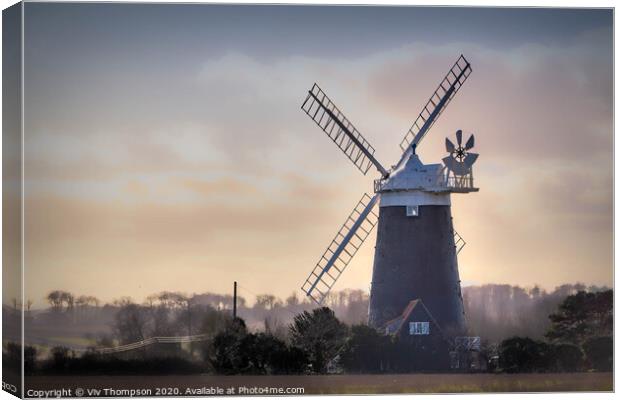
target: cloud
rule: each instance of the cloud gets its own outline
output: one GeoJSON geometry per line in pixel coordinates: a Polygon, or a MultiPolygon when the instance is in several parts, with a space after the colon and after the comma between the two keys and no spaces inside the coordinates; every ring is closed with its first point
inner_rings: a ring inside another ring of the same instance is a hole
{"type": "MultiPolygon", "coordinates": [[[[308,90],[316,80],[338,106],[376,148],[379,160],[388,166],[400,156],[398,144],[449,66],[462,51],[473,64],[474,73],[426,138],[419,152],[425,162],[438,162],[445,153],[443,140],[459,128],[476,133],[476,151],[481,154],[474,173],[481,192],[452,198],[456,228],[469,243],[460,257],[464,281],[554,285],[574,280],[610,285],[612,272],[611,247],[612,83],[610,30],[586,32],[567,47],[531,43],[501,51],[466,42],[430,46],[419,43],[349,59],[290,56],[274,57],[265,62],[233,51],[194,67],[193,74],[174,77],[147,74],[99,88],[97,97],[72,88],[62,104],[32,104],[26,141],[28,186],[29,287],[39,292],[62,286],[82,285],[83,292],[102,290],[85,282],[92,280],[118,283],[114,295],[148,293],[161,289],[226,290],[229,281],[242,277],[265,289],[284,295],[300,284],[364,191],[371,192],[374,171],[364,178],[299,108],[308,90]],[[42,281],[36,277],[52,271],[53,279],[42,281]],[[117,282],[120,271],[132,278],[117,282]]],[[[337,285],[367,288],[371,274],[372,236],[337,285]]]]}
{"type": "MultiPolygon", "coordinates": [[[[580,156],[585,160],[602,156],[611,159],[611,139],[612,119],[611,100],[612,75],[610,58],[593,55],[592,43],[579,40],[571,46],[559,49],[538,44],[525,45],[509,51],[491,50],[465,43],[458,47],[467,55],[473,67],[473,74],[433,130],[433,135],[446,136],[446,127],[460,126],[480,134],[478,144],[484,146],[486,159],[541,161],[553,158],[557,161],[580,156]]],[[[368,86],[369,95],[376,99],[378,107],[389,111],[394,118],[413,120],[453,60],[448,56],[453,46],[444,46],[443,55],[435,49],[427,55],[417,46],[410,46],[400,50],[397,55],[370,76],[368,86]]],[[[597,43],[596,48],[610,41],[609,30],[598,30],[586,36],[597,43]]]]}
{"type": "Polygon", "coordinates": [[[202,201],[167,204],[154,201],[144,193],[147,188],[138,185],[131,188],[132,194],[146,197],[136,203],[100,201],[76,198],[38,195],[27,202],[26,237],[29,264],[27,270],[28,292],[34,297],[55,287],[64,287],[94,294],[104,299],[127,293],[139,298],[158,288],[163,290],[176,278],[177,270],[193,276],[182,284],[190,286],[189,291],[224,290],[235,276],[242,276],[267,290],[272,286],[274,276],[279,276],[278,290],[289,292],[296,287],[301,275],[305,274],[304,265],[315,261],[314,237],[323,247],[333,228],[333,222],[342,216],[329,205],[339,200],[316,183],[300,178],[299,185],[293,184],[285,190],[291,195],[283,199],[271,198],[254,187],[235,182],[169,182],[173,189],[180,183],[193,192],[197,190],[202,201]],[[150,283],[139,290],[128,277],[147,276],[150,283]],[[92,286],[92,282],[109,282],[112,286],[92,286]],[[241,201],[231,201],[228,197],[241,196],[241,201]],[[220,196],[211,196],[212,189],[220,191],[220,196]],[[261,275],[250,277],[259,271],[261,275]],[[47,279],[39,279],[44,273],[47,279]]]}

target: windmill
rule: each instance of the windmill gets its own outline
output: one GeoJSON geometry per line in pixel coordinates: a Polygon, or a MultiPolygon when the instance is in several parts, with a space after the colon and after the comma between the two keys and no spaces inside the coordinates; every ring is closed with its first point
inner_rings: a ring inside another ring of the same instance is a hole
{"type": "Polygon", "coordinates": [[[450,193],[467,193],[479,190],[473,186],[472,166],[479,155],[470,152],[474,144],[473,134],[463,145],[461,129],[456,132],[456,144],[446,138],[446,149],[449,155],[443,159],[443,164],[423,164],[416,153],[422,140],[469,76],[472,70],[469,62],[461,55],[440,83],[401,142],[402,156],[392,168],[386,169],[375,157],[375,150],[319,87],[314,84],[302,105],[303,110],[345,154],[364,175],[374,166],[381,175],[374,183],[374,195],[364,194],[346,220],[302,286],[302,290],[315,302],[320,305],[372,230],[378,224],[370,298],[369,325],[379,328],[400,315],[412,299],[421,299],[444,331],[458,335],[466,330],[457,261],[457,255],[465,243],[453,228],[450,205],[450,193]]]}

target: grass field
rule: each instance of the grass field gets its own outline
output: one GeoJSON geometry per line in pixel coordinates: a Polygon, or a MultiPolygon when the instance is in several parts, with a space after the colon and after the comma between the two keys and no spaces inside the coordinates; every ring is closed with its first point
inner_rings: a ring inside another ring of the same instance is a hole
{"type": "Polygon", "coordinates": [[[612,373],[569,373],[565,374],[419,374],[397,375],[340,375],[318,376],[222,376],[200,375],[171,376],[35,376],[26,378],[26,389],[78,388],[88,388],[147,389],[151,390],[150,395],[156,395],[156,388],[173,388],[167,391],[166,395],[189,395],[188,388],[195,389],[217,387],[225,389],[233,387],[238,394],[239,387],[303,388],[305,394],[368,394],[391,393],[453,393],[476,392],[538,392],[561,391],[613,391],[613,377],[612,373]]]}

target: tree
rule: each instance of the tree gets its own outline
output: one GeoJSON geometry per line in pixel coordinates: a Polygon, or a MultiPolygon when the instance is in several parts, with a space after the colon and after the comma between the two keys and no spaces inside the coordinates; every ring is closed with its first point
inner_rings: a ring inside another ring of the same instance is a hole
{"type": "MultiPolygon", "coordinates": [[[[585,289],[584,284],[570,284],[558,286],[552,291],[548,292],[536,286],[528,290],[517,286],[489,284],[480,286],[469,286],[463,288],[463,297],[465,312],[468,317],[468,325],[473,332],[484,332],[484,337],[493,342],[499,342],[513,336],[526,336],[538,340],[542,340],[551,326],[549,315],[556,312],[557,308],[567,297],[585,289]]],[[[590,286],[587,291],[599,291],[604,289],[590,286]]]]}
{"type": "Polygon", "coordinates": [[[525,337],[514,337],[501,342],[499,350],[499,358],[500,368],[506,372],[542,372],[548,369],[552,356],[550,347],[546,343],[525,337]]]}
{"type": "Polygon", "coordinates": [[[176,324],[172,323],[169,315],[170,311],[168,308],[163,305],[159,305],[150,307],[149,311],[150,315],[151,327],[151,332],[153,336],[175,336],[178,330],[176,324]]]}
{"type": "Polygon", "coordinates": [[[368,309],[369,305],[369,296],[365,291],[357,289],[348,291],[347,296],[346,305],[347,303],[346,312],[344,318],[345,321],[351,324],[356,324],[363,323],[367,318],[368,309]]]}
{"type": "Polygon", "coordinates": [[[14,371],[21,371],[22,351],[22,343],[12,342],[10,341],[2,345],[2,359],[3,367],[10,369],[14,371]]]}
{"type": "Polygon", "coordinates": [[[246,307],[246,303],[247,303],[246,299],[243,297],[238,295],[237,298],[237,304],[238,308],[241,308],[246,307]]]}
{"type": "Polygon", "coordinates": [[[588,339],[583,345],[583,347],[587,360],[591,367],[599,371],[612,371],[613,367],[613,340],[611,336],[606,336],[602,337],[596,337],[588,339]]]}
{"type": "Polygon", "coordinates": [[[58,290],[56,290],[49,293],[46,298],[52,308],[53,311],[58,312],[62,311],[63,306],[66,305],[66,311],[72,311],[74,307],[75,303],[75,298],[73,294],[69,292],[58,290]]]}
{"type": "Polygon", "coordinates": [[[284,344],[268,334],[261,333],[259,334],[247,334],[241,339],[240,348],[241,353],[245,356],[245,365],[241,368],[242,372],[253,374],[264,374],[268,372],[270,362],[270,358],[273,352],[279,352],[284,344]]]}
{"type": "Polygon", "coordinates": [[[31,309],[34,303],[33,302],[31,299],[27,299],[25,305],[25,323],[31,323],[33,320],[33,316],[31,312],[31,309]]]}
{"type": "Polygon", "coordinates": [[[272,336],[276,337],[280,339],[286,339],[287,329],[286,325],[282,323],[278,317],[273,315],[267,315],[264,319],[264,323],[265,333],[272,336]]]}
{"type": "Polygon", "coordinates": [[[297,307],[300,303],[299,299],[296,292],[293,292],[290,296],[286,298],[285,303],[287,307],[293,307],[291,308],[297,307]]]}
{"type": "Polygon", "coordinates": [[[374,373],[383,371],[386,367],[385,356],[388,354],[391,343],[389,336],[380,334],[377,330],[366,325],[360,324],[351,327],[351,334],[346,343],[341,358],[341,362],[346,371],[351,372],[355,372],[374,373]]]}
{"type": "Polygon", "coordinates": [[[293,347],[289,347],[281,340],[267,333],[260,333],[256,334],[248,334],[244,339],[241,346],[242,350],[248,357],[248,368],[245,370],[251,373],[266,374],[294,374],[303,372],[307,364],[307,358],[304,353],[297,348],[293,347]]]}
{"type": "Polygon", "coordinates": [[[305,311],[295,316],[294,320],[289,329],[292,344],[300,348],[307,354],[312,365],[313,371],[317,373],[325,373],[329,362],[335,358],[344,345],[347,331],[346,326],[337,319],[332,310],[326,307],[315,309],[311,312],[305,311]]]}
{"type": "Polygon", "coordinates": [[[224,312],[214,309],[211,305],[207,305],[202,307],[201,314],[202,315],[201,332],[202,334],[206,334],[210,336],[214,336],[223,331],[232,323],[232,317],[224,312]]]}
{"type": "Polygon", "coordinates": [[[248,333],[246,326],[243,320],[239,318],[235,318],[228,325],[224,331],[216,335],[211,343],[203,349],[203,355],[205,360],[209,362],[216,373],[227,375],[242,373],[246,370],[248,365],[247,356],[243,351],[242,342],[248,333]]]}
{"type": "Polygon", "coordinates": [[[53,311],[58,312],[62,311],[63,302],[62,293],[64,292],[57,290],[50,292],[46,297],[53,311]]]}
{"type": "Polygon", "coordinates": [[[303,350],[293,346],[285,346],[285,348],[280,347],[280,351],[271,352],[270,366],[272,374],[300,374],[306,372],[309,362],[307,354],[303,350]]]}
{"type": "Polygon", "coordinates": [[[71,358],[70,352],[68,348],[60,346],[56,346],[58,347],[53,347],[50,351],[52,357],[50,361],[52,368],[56,371],[62,371],[67,367],[69,362],[71,358]]]}
{"type": "Polygon", "coordinates": [[[98,308],[100,305],[100,301],[97,297],[93,296],[88,296],[88,303],[96,308],[98,308]]]}
{"type": "Polygon", "coordinates": [[[37,349],[33,346],[24,346],[24,370],[27,375],[33,373],[36,367],[37,349]]]}
{"type": "Polygon", "coordinates": [[[134,304],[134,303],[131,297],[127,296],[123,296],[119,298],[114,300],[113,300],[112,304],[115,306],[120,308],[121,307],[126,306],[124,305],[134,304]]]}
{"type": "Polygon", "coordinates": [[[121,344],[128,344],[146,339],[146,330],[148,319],[146,310],[142,307],[133,303],[129,303],[121,306],[115,317],[115,323],[114,327],[121,344]]]}
{"type": "Polygon", "coordinates": [[[255,307],[265,309],[272,310],[277,300],[275,296],[270,294],[263,294],[261,295],[256,296],[256,300],[255,307]]]}
{"type": "Polygon", "coordinates": [[[81,310],[85,308],[88,304],[87,296],[83,295],[79,295],[75,300],[75,304],[77,308],[81,310]]]}
{"type": "Polygon", "coordinates": [[[243,355],[239,349],[240,347],[241,339],[234,335],[233,333],[227,331],[219,334],[214,338],[212,347],[213,351],[210,360],[212,366],[216,373],[226,375],[230,375],[240,373],[244,368],[243,355]]]}
{"type": "Polygon", "coordinates": [[[304,372],[307,365],[307,359],[305,355],[300,349],[287,346],[285,342],[267,333],[252,334],[247,331],[245,324],[241,319],[237,318],[229,323],[224,331],[216,335],[212,342],[204,350],[204,359],[209,362],[216,373],[229,375],[236,374],[291,374],[304,372]]]}
{"type": "Polygon", "coordinates": [[[68,312],[73,311],[75,302],[75,299],[72,293],[66,292],[62,291],[64,292],[61,292],[61,298],[62,302],[66,303],[66,309],[68,312]]]}
{"type": "Polygon", "coordinates": [[[548,339],[557,342],[571,343],[579,346],[585,342],[588,338],[600,336],[610,336],[613,328],[613,293],[611,289],[606,291],[593,293],[580,291],[573,295],[568,296],[560,305],[555,313],[549,316],[552,324],[546,335],[548,339]]]}
{"type": "Polygon", "coordinates": [[[556,345],[552,345],[552,356],[555,366],[555,368],[561,372],[575,372],[582,369],[583,363],[583,353],[579,347],[571,344],[564,343],[556,345]]]}
{"type": "Polygon", "coordinates": [[[162,303],[166,304],[168,308],[173,309],[175,308],[179,310],[177,321],[178,325],[185,327],[185,335],[192,336],[194,328],[192,327],[193,319],[193,298],[178,292],[162,292],[161,299],[162,303]]]}

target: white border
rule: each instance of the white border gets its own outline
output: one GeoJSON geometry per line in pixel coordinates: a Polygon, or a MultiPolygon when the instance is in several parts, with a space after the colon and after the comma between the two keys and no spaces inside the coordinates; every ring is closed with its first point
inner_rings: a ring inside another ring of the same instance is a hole
{"type": "MultiPolygon", "coordinates": [[[[404,0],[376,1],[377,2],[344,0],[333,1],[325,0],[316,0],[311,2],[295,0],[282,2],[259,0],[244,0],[236,4],[306,4],[329,5],[337,4],[348,5],[380,5],[384,6],[397,5],[442,6],[499,7],[526,7],[601,8],[615,8],[615,2],[607,0],[593,0],[587,1],[569,0],[557,1],[552,0],[522,1],[466,1],[426,0],[422,2],[415,2],[404,0]]],[[[546,394],[533,395],[565,400],[580,399],[593,399],[612,398],[614,394],[604,393],[550,393],[546,394]]],[[[615,77],[617,63],[615,47],[618,37],[614,25],[614,155],[618,153],[620,146],[615,139],[616,120],[615,115],[617,111],[615,97],[618,87],[615,77]]],[[[150,1],[118,1],[118,3],[202,3],[225,4],[234,2],[219,0],[213,0],[206,2],[195,2],[167,0],[152,0],[150,1]]],[[[483,397],[487,399],[511,399],[524,397],[529,395],[516,393],[512,394],[484,394],[476,393],[462,396],[477,397],[483,397]]],[[[22,70],[22,179],[24,174],[23,165],[24,161],[23,156],[23,107],[24,103],[23,88],[23,68],[22,70]]],[[[615,273],[616,255],[615,249],[618,243],[618,239],[614,234],[614,287],[619,287],[617,277],[615,273]]],[[[615,192],[617,173],[614,156],[614,233],[615,231],[615,210],[617,206],[615,192]]],[[[444,398],[452,395],[415,395],[415,399],[429,399],[444,398]]],[[[22,196],[22,263],[24,255],[24,205],[22,196]]],[[[619,371],[618,351],[615,345],[614,358],[615,371],[619,371]]],[[[9,0],[0,0],[3,10],[17,2],[9,0]]],[[[16,398],[3,391],[0,395],[0,399],[11,399],[16,398]]],[[[24,294],[24,268],[22,268],[22,305],[24,294]]],[[[63,2],[97,2],[102,3],[102,1],[75,1],[71,0],[63,2]]],[[[320,396],[304,396],[303,399],[316,399],[320,396]]],[[[618,337],[614,318],[614,338],[618,337]]],[[[24,25],[22,13],[22,44],[24,25]]],[[[394,394],[382,398],[397,398],[394,394]]],[[[352,398],[355,396],[337,396],[341,398],[352,398]]],[[[24,190],[24,186],[22,181],[22,195],[24,190]]],[[[23,65],[23,50],[22,52],[22,67],[23,65]]],[[[31,0],[27,2],[40,1],[38,0],[31,0]]],[[[23,312],[22,314],[22,328],[23,326],[23,312]]],[[[0,155],[1,153],[1,140],[0,142],[0,155]]],[[[614,384],[616,376],[614,372],[614,384]]],[[[0,215],[0,224],[2,219],[0,215]]]]}

